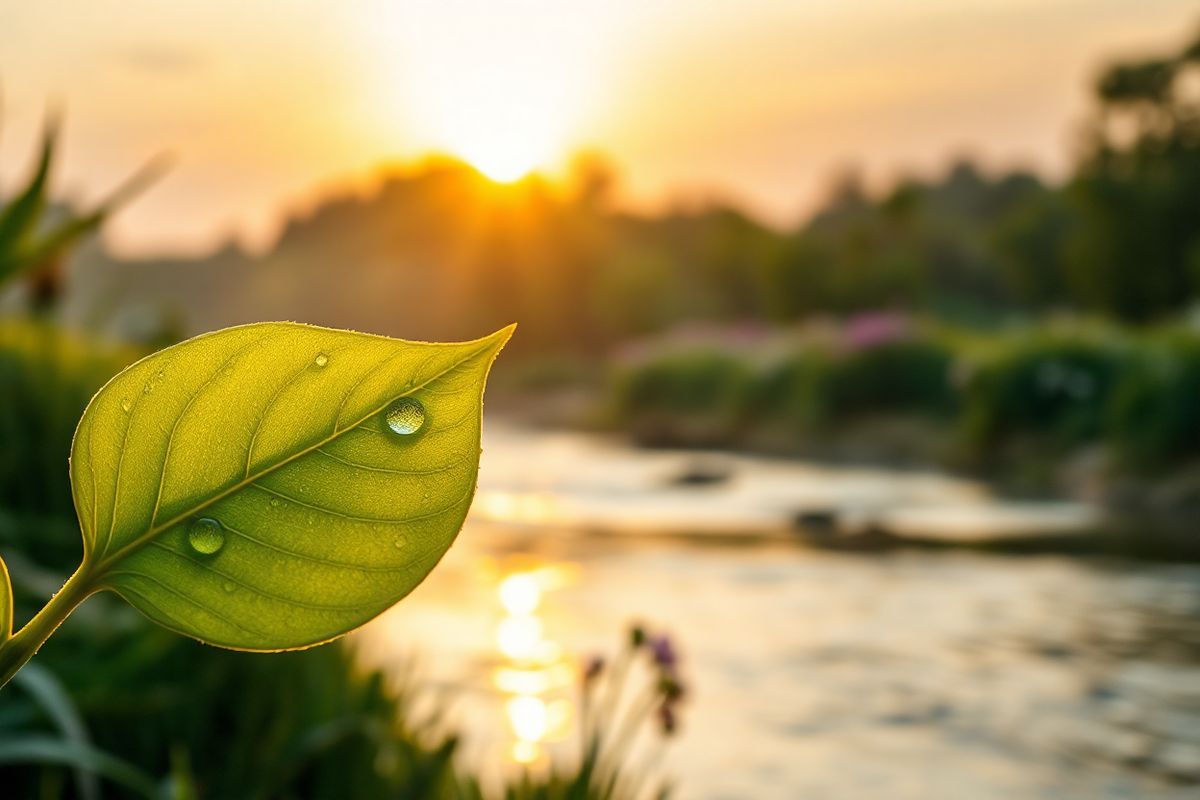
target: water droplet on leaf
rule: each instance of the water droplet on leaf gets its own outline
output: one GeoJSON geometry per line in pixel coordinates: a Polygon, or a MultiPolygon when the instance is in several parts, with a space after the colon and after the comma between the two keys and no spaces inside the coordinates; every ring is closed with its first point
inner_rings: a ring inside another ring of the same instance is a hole
{"type": "Polygon", "coordinates": [[[235,584],[229,581],[225,581],[222,586],[223,590],[227,593],[230,593],[234,592],[236,588],[235,584]]]}
{"type": "Polygon", "coordinates": [[[131,403],[130,398],[126,397],[121,400],[121,407],[124,412],[129,412],[131,408],[131,403]]]}
{"type": "Polygon", "coordinates": [[[416,434],[423,427],[426,417],[426,413],[422,404],[414,398],[404,397],[394,402],[386,412],[386,423],[390,430],[397,434],[404,435],[416,434]]]}
{"type": "Polygon", "coordinates": [[[225,542],[225,533],[220,523],[216,520],[209,518],[200,518],[191,523],[188,532],[188,542],[195,552],[202,555],[213,555],[220,551],[225,542]]]}
{"type": "Polygon", "coordinates": [[[315,365],[319,368],[323,368],[328,364],[329,360],[329,356],[325,353],[322,352],[317,354],[314,360],[315,365]]]}

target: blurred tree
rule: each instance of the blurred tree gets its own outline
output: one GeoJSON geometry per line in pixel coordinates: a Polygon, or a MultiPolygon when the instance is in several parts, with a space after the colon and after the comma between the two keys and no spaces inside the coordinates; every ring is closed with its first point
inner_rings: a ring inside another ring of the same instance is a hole
{"type": "Polygon", "coordinates": [[[1200,37],[1170,56],[1116,64],[1102,74],[1095,89],[1099,108],[1092,126],[1090,147],[1067,191],[1079,215],[1080,224],[1072,228],[1066,244],[1068,287],[1082,303],[1133,321],[1145,321],[1183,307],[1194,298],[1200,285],[1195,266],[1200,247],[1200,37]]]}

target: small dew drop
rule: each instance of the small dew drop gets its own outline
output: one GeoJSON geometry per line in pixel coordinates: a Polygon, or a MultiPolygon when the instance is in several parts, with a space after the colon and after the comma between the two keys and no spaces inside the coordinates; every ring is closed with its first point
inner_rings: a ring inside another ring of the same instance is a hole
{"type": "Polygon", "coordinates": [[[223,590],[227,593],[231,593],[235,591],[236,587],[235,584],[229,581],[225,581],[222,585],[223,590]]]}
{"type": "Polygon", "coordinates": [[[402,537],[398,537],[394,539],[393,544],[397,549],[402,549],[406,544],[406,540],[402,537]]]}
{"type": "Polygon", "coordinates": [[[131,403],[130,398],[126,397],[121,400],[121,407],[124,412],[129,412],[131,408],[131,403]]]}
{"type": "Polygon", "coordinates": [[[314,364],[319,368],[323,368],[327,365],[329,361],[329,355],[323,352],[317,354],[314,360],[314,364]]]}
{"type": "Polygon", "coordinates": [[[191,523],[188,532],[188,542],[192,549],[199,554],[209,556],[214,555],[221,550],[225,542],[225,533],[220,523],[216,520],[209,518],[200,518],[191,523]]]}
{"type": "Polygon", "coordinates": [[[414,398],[404,397],[393,403],[386,412],[386,422],[389,429],[398,435],[411,435],[417,433],[425,423],[426,413],[422,404],[414,398]]]}

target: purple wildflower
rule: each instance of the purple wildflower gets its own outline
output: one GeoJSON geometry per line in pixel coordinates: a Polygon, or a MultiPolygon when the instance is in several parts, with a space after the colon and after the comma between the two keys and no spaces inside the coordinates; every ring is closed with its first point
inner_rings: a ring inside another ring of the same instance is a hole
{"type": "Polygon", "coordinates": [[[665,635],[659,635],[650,640],[649,645],[652,656],[654,660],[659,666],[665,670],[672,670],[677,665],[678,657],[674,647],[669,637],[665,635]]]}
{"type": "Polygon", "coordinates": [[[910,333],[911,327],[909,319],[903,315],[891,312],[869,312],[852,316],[846,321],[843,331],[844,341],[850,349],[866,349],[890,343],[904,338],[910,333]]]}

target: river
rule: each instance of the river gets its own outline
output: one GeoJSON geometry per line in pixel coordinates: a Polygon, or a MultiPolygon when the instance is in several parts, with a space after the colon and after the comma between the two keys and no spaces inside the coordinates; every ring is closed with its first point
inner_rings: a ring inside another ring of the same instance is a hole
{"type": "MultiPolygon", "coordinates": [[[[495,426],[486,435],[479,493],[469,523],[440,567],[412,596],[356,635],[363,660],[405,675],[415,672],[427,699],[449,698],[449,719],[468,731],[463,756],[488,773],[545,767],[576,754],[579,707],[574,678],[590,654],[614,654],[633,620],[672,635],[688,689],[677,734],[663,747],[648,729],[634,745],[637,770],[674,778],[678,798],[1195,798],[1200,784],[1200,566],[1061,555],[1008,555],[964,549],[898,547],[877,551],[837,552],[814,548],[776,530],[768,513],[794,515],[787,496],[815,507],[887,513],[947,508],[1011,517],[982,487],[946,476],[735,460],[733,477],[711,486],[682,486],[672,477],[694,464],[695,454],[641,452],[581,434],[549,434],[495,426]]],[[[1079,517],[1073,510],[1047,506],[1048,521],[1079,517]]]]}

